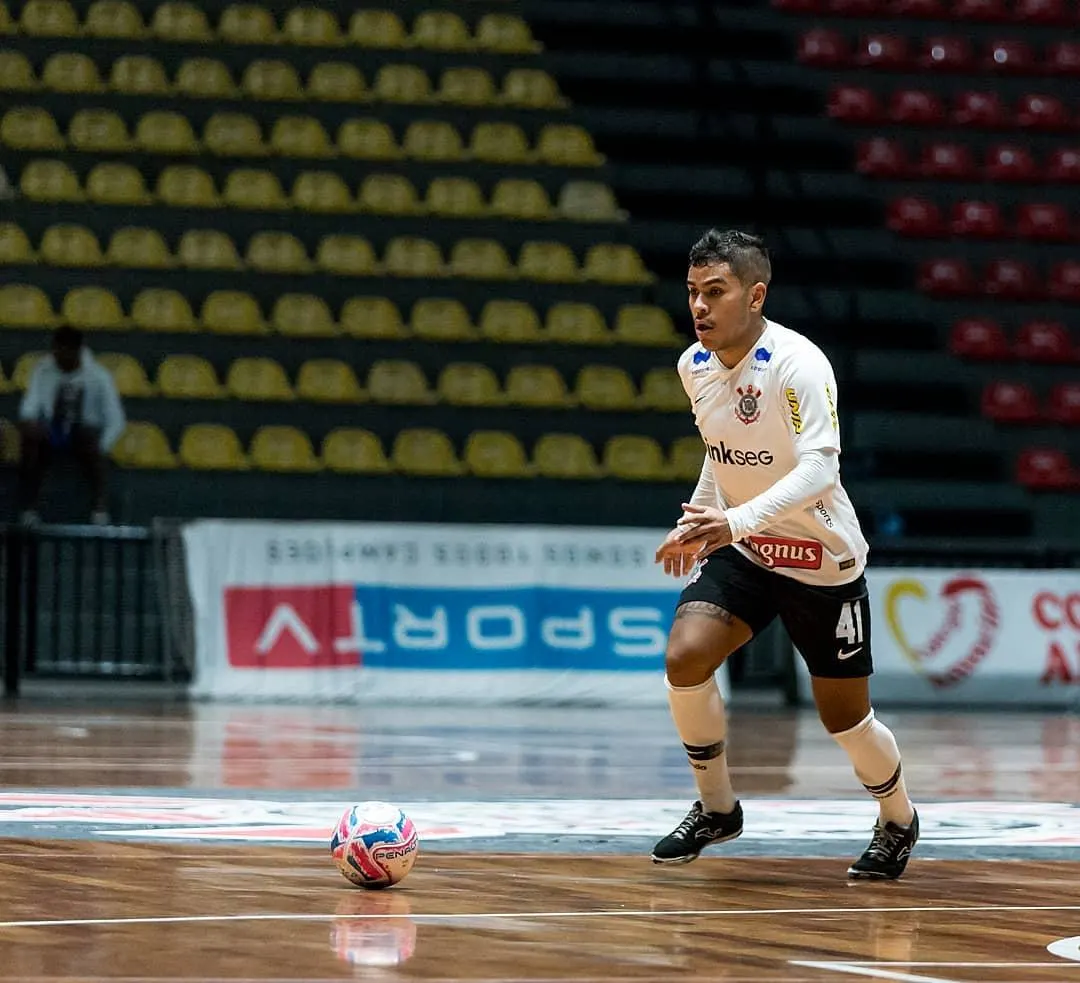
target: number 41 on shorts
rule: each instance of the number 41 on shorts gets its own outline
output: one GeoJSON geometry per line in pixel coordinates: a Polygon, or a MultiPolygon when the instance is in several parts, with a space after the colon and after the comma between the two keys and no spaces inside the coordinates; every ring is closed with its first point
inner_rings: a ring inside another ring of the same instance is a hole
{"type": "Polygon", "coordinates": [[[836,638],[841,643],[838,653],[838,659],[842,661],[857,655],[862,649],[865,642],[864,631],[863,607],[865,599],[854,600],[842,603],[835,631],[836,638]]]}

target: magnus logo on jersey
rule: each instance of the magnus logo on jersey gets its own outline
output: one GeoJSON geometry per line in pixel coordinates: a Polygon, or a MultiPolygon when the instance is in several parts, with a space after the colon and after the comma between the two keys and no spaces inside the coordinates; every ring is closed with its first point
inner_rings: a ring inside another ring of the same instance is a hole
{"type": "Polygon", "coordinates": [[[761,390],[751,386],[737,388],[736,392],[739,398],[735,405],[735,414],[737,418],[747,425],[754,423],[760,418],[761,413],[759,405],[759,399],[762,394],[761,390]]]}
{"type": "Polygon", "coordinates": [[[719,463],[728,465],[754,467],[760,465],[765,466],[772,465],[774,458],[772,452],[766,449],[760,450],[745,450],[729,448],[725,442],[721,441],[719,447],[711,444],[706,444],[710,458],[719,463]]]}
{"type": "Polygon", "coordinates": [[[769,568],[781,567],[816,570],[821,569],[823,549],[820,543],[808,540],[756,536],[750,536],[744,541],[769,568]]]}
{"type": "Polygon", "coordinates": [[[803,425],[798,397],[795,388],[785,388],[785,397],[790,409],[790,416],[793,429],[795,434],[801,434],[803,425]]]}

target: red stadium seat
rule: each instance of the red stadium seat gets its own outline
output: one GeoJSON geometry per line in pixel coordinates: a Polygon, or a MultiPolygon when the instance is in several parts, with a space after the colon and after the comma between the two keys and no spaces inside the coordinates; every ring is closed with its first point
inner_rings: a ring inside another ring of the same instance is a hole
{"type": "Polygon", "coordinates": [[[855,17],[872,17],[882,14],[882,4],[875,0],[827,0],[826,5],[827,11],[832,15],[855,17]]]}
{"type": "Polygon", "coordinates": [[[960,20],[999,23],[1007,21],[1010,13],[1002,0],[955,0],[951,12],[951,17],[960,20]]]}
{"type": "Polygon", "coordinates": [[[820,0],[772,0],[772,4],[775,8],[786,12],[808,14],[820,14],[823,6],[820,0]]]}
{"type": "Polygon", "coordinates": [[[1019,330],[1014,350],[1016,357],[1026,361],[1056,364],[1072,363],[1074,355],[1070,337],[1064,325],[1059,322],[1032,321],[1023,325],[1019,330]]]}
{"type": "Polygon", "coordinates": [[[952,117],[953,121],[961,125],[983,128],[998,128],[1008,125],[1009,115],[999,96],[993,92],[964,91],[957,94],[954,100],[952,117]]]}
{"type": "Polygon", "coordinates": [[[1051,43],[1047,48],[1044,64],[1047,71],[1056,75],[1080,76],[1080,42],[1070,42],[1066,41],[1051,43]]]}
{"type": "Polygon", "coordinates": [[[1005,335],[1001,327],[997,322],[987,319],[972,319],[959,320],[952,327],[949,338],[949,351],[956,356],[972,359],[991,361],[1006,360],[1009,355],[1009,346],[1005,335]]]}
{"type": "Polygon", "coordinates": [[[996,422],[1021,423],[1033,423],[1039,419],[1038,403],[1032,390],[1026,384],[1001,381],[995,381],[987,384],[984,389],[981,400],[981,411],[983,416],[996,422]]]}
{"type": "Polygon", "coordinates": [[[861,38],[855,60],[858,66],[888,70],[896,70],[906,68],[910,63],[907,39],[899,35],[877,34],[861,38]]]}
{"type": "Polygon", "coordinates": [[[1056,264],[1051,268],[1048,280],[1048,291],[1050,296],[1055,299],[1070,302],[1080,302],[1080,261],[1065,261],[1056,264]]]}
{"type": "Polygon", "coordinates": [[[942,0],[893,0],[889,7],[890,14],[895,17],[914,19],[920,18],[936,20],[948,18],[942,0]]]}
{"type": "Polygon", "coordinates": [[[985,176],[992,181],[1038,181],[1039,174],[1034,162],[1026,149],[1015,145],[996,145],[988,150],[985,168],[985,176]]]}
{"type": "Polygon", "coordinates": [[[917,284],[919,290],[932,296],[943,297],[957,297],[974,295],[977,291],[970,268],[964,260],[952,258],[923,261],[919,268],[917,284]]]}
{"type": "Polygon", "coordinates": [[[1020,23],[1044,25],[1064,25],[1071,22],[1069,11],[1064,0],[1015,0],[1013,8],[1013,18],[1020,23]]]}
{"type": "Polygon", "coordinates": [[[1027,73],[1032,71],[1035,61],[1031,48],[1025,42],[1013,39],[1004,39],[991,42],[987,47],[983,64],[985,68],[1001,73],[1027,73]]]}
{"type": "Polygon", "coordinates": [[[1017,108],[1016,121],[1019,126],[1026,128],[1053,131],[1066,129],[1069,125],[1068,114],[1060,100],[1053,96],[1038,94],[1026,94],[1020,98],[1017,108]]]}
{"type": "Polygon", "coordinates": [[[974,62],[971,46],[965,37],[947,36],[949,37],[930,37],[924,42],[922,52],[918,60],[919,67],[945,72],[962,72],[970,70],[974,62]]]}
{"type": "Polygon", "coordinates": [[[1080,183],[1080,148],[1059,148],[1053,152],[1047,163],[1046,176],[1048,180],[1057,183],[1080,183]]]}
{"type": "Polygon", "coordinates": [[[1051,390],[1047,404],[1047,417],[1056,422],[1072,426],[1080,426],[1080,383],[1071,382],[1055,385],[1051,390]]]}
{"type": "Polygon", "coordinates": [[[849,46],[845,38],[836,31],[824,29],[813,29],[803,34],[799,40],[797,56],[800,62],[821,67],[837,67],[848,64],[850,60],[849,46]]]}
{"type": "Polygon", "coordinates": [[[978,201],[959,201],[953,207],[950,226],[953,235],[983,238],[996,238],[1004,235],[1005,230],[999,206],[995,203],[978,201]]]}
{"type": "Polygon", "coordinates": [[[1080,486],[1080,482],[1065,452],[1057,448],[1027,448],[1018,457],[1016,476],[1019,483],[1032,490],[1073,490],[1080,486]]]}
{"type": "Polygon", "coordinates": [[[1023,300],[1036,298],[1042,295],[1042,286],[1038,276],[1033,268],[1022,260],[1004,258],[991,261],[988,265],[983,282],[983,291],[988,295],[1011,300],[1023,300]]]}
{"type": "Polygon", "coordinates": [[[858,172],[867,176],[893,178],[905,176],[910,172],[905,150],[902,145],[895,141],[880,137],[876,137],[859,143],[857,148],[856,167],[858,172]]]}
{"type": "Polygon", "coordinates": [[[972,178],[976,172],[970,149],[964,145],[948,143],[933,143],[924,147],[919,169],[921,174],[929,178],[962,180],[972,178]]]}
{"type": "Polygon", "coordinates": [[[876,96],[870,89],[859,87],[842,85],[833,87],[830,93],[827,106],[827,113],[830,117],[851,123],[871,123],[880,120],[882,113],[876,96]]]}
{"type": "Polygon", "coordinates": [[[928,125],[939,124],[944,121],[945,113],[941,100],[935,93],[917,90],[902,89],[893,92],[889,104],[888,117],[895,122],[916,125],[928,125]]]}
{"type": "Polygon", "coordinates": [[[940,210],[934,202],[926,199],[914,197],[903,197],[890,202],[887,211],[887,227],[892,231],[904,236],[929,238],[940,237],[944,231],[940,210]]]}
{"type": "Polygon", "coordinates": [[[1023,238],[1046,241],[1067,241],[1071,239],[1069,215],[1064,207],[1055,203],[1033,203],[1020,206],[1017,213],[1017,234],[1023,238]]]}

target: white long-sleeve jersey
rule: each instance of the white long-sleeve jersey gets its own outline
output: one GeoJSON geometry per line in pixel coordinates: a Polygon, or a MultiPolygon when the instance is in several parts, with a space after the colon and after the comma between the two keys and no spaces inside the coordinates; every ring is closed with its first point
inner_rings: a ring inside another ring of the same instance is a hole
{"type": "Polygon", "coordinates": [[[779,574],[822,587],[855,581],[865,567],[868,547],[851,502],[839,479],[840,434],[837,413],[837,390],[833,368],[824,353],[805,336],[766,319],[764,333],[742,361],[730,369],[697,342],[681,354],[677,367],[707,452],[691,502],[723,508],[731,526],[736,548],[753,562],[779,574]]]}

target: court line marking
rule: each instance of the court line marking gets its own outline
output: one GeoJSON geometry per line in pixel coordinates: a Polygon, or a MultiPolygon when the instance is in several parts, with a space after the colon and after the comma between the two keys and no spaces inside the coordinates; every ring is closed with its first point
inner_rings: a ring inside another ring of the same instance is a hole
{"type": "Polygon", "coordinates": [[[804,961],[792,960],[789,964],[802,968],[816,969],[829,972],[841,973],[875,979],[894,981],[898,983],[959,983],[951,979],[912,974],[870,966],[857,965],[845,962],[817,961],[804,961]]]}
{"type": "Polygon", "coordinates": [[[1062,970],[1074,969],[1080,971],[1080,963],[1071,964],[1062,961],[1048,962],[957,962],[935,961],[819,961],[791,960],[790,965],[832,972],[837,972],[905,983],[957,983],[957,981],[923,975],[900,972],[888,967],[947,969],[973,968],[978,969],[1019,969],[1048,968],[1062,970]]]}
{"type": "Polygon", "coordinates": [[[972,906],[837,907],[833,908],[656,910],[608,909],[569,911],[460,912],[423,914],[413,913],[306,914],[302,913],[262,913],[219,915],[147,916],[100,918],[0,921],[0,929],[152,924],[165,924],[261,921],[301,922],[364,919],[402,919],[420,922],[484,919],[538,919],[616,917],[706,917],[711,916],[752,917],[756,916],[887,913],[1080,911],[1080,905],[1010,906],[977,905],[972,906]]]}

